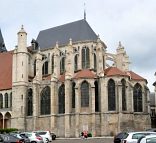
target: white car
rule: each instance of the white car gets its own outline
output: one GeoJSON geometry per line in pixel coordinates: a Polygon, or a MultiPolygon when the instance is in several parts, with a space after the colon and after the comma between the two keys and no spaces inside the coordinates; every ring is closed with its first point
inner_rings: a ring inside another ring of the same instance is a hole
{"type": "Polygon", "coordinates": [[[44,143],[44,141],[42,137],[36,133],[30,132],[26,132],[24,133],[27,137],[28,135],[28,139],[29,138],[31,143],[44,143]]]}
{"type": "Polygon", "coordinates": [[[156,143],[156,135],[146,135],[148,136],[141,137],[138,141],[137,143],[156,143]]]}
{"type": "Polygon", "coordinates": [[[140,132],[132,132],[128,133],[128,134],[127,138],[123,139],[122,143],[137,143],[138,139],[143,136],[152,135],[156,135],[156,132],[151,132],[144,131],[140,132]]]}
{"type": "Polygon", "coordinates": [[[47,139],[48,142],[51,142],[52,141],[52,137],[51,136],[50,131],[33,131],[38,134],[42,137],[47,139]]]}
{"type": "Polygon", "coordinates": [[[156,135],[156,132],[141,131],[139,132],[122,132],[118,134],[114,137],[114,143],[137,143],[138,139],[141,137],[149,135],[156,135]]]}

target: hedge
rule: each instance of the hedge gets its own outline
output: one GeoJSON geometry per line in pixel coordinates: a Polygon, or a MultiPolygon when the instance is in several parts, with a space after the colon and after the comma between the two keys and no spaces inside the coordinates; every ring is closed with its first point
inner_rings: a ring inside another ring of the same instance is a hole
{"type": "Polygon", "coordinates": [[[14,131],[18,131],[18,129],[14,128],[6,128],[4,129],[0,128],[0,132],[1,134],[5,133],[9,133],[14,131]]]}

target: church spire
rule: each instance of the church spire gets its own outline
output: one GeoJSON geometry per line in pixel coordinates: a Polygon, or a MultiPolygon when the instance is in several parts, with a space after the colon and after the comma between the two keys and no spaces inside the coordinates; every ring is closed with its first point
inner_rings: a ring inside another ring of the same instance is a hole
{"type": "Polygon", "coordinates": [[[8,50],[6,48],[5,45],[2,34],[1,29],[0,30],[0,52],[4,52],[8,50]]]}
{"type": "Polygon", "coordinates": [[[85,2],[84,5],[84,20],[86,20],[86,13],[85,2]]]}

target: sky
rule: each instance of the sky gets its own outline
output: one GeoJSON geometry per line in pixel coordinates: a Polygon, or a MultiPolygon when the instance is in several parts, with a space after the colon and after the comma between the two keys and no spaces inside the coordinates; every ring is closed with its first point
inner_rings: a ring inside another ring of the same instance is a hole
{"type": "Polygon", "coordinates": [[[153,75],[156,71],[156,5],[156,0],[54,0],[0,0],[0,26],[4,40],[7,50],[13,50],[17,44],[17,33],[23,24],[28,36],[28,45],[30,45],[32,38],[36,39],[38,35],[39,31],[83,19],[84,17],[84,8],[86,11],[86,19],[89,24],[95,32],[97,34],[99,34],[100,38],[107,46],[107,52],[111,53],[115,53],[118,46],[119,40],[122,43],[131,62],[130,69],[146,79],[147,79],[149,88],[151,92],[154,92],[154,87],[152,84],[156,81],[156,77],[153,75]]]}

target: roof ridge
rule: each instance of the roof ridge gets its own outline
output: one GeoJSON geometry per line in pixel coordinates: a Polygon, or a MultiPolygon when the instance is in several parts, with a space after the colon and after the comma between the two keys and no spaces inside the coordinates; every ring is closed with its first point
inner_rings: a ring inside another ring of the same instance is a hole
{"type": "Polygon", "coordinates": [[[80,19],[82,20],[78,20],[71,22],[70,22],[56,26],[42,30],[39,32],[41,32],[55,28],[61,27],[69,24],[75,23],[81,21],[86,21],[88,23],[85,19],[80,19]]]}

